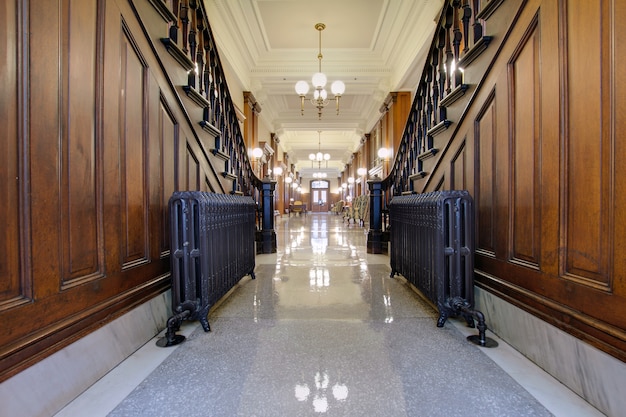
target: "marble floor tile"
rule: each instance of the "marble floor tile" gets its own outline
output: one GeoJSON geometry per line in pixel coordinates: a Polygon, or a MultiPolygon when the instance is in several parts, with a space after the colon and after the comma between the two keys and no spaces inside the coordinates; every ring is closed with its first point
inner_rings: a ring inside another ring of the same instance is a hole
{"type": "Polygon", "coordinates": [[[365,228],[344,224],[340,217],[324,213],[293,217],[278,217],[276,225],[278,251],[274,254],[256,256],[256,279],[245,277],[233,292],[209,313],[212,331],[206,334],[197,324],[186,323],[187,341],[172,350],[155,348],[152,341],[138,352],[139,358],[130,358],[95,387],[57,415],[64,417],[81,416],[249,416],[448,416],[452,415],[493,416],[600,416],[595,410],[544,373],[536,372],[535,366],[501,341],[497,349],[484,349],[467,342],[466,337],[472,330],[451,319],[443,328],[436,328],[437,313],[400,278],[390,278],[389,257],[367,254],[365,228]],[[88,399],[112,397],[106,405],[88,399]],[[136,377],[119,384],[115,383],[136,372],[136,377]],[[572,415],[573,407],[581,411],[572,415]]]}

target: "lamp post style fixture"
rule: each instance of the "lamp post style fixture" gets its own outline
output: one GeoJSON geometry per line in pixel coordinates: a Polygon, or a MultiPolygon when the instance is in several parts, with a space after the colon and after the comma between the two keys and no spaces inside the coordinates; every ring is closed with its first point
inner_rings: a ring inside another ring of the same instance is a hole
{"type": "Polygon", "coordinates": [[[361,194],[365,194],[366,185],[365,182],[365,177],[367,173],[368,172],[366,168],[362,167],[357,169],[357,174],[362,178],[361,187],[361,194]]]}
{"type": "Polygon", "coordinates": [[[314,178],[324,178],[328,177],[326,173],[321,172],[321,162],[326,160],[326,169],[328,165],[328,161],[331,157],[329,153],[321,153],[321,131],[318,131],[318,151],[315,155],[314,153],[309,154],[309,158],[313,168],[313,162],[316,161],[318,162],[318,172],[312,174],[314,178]]]}
{"type": "Polygon", "coordinates": [[[261,169],[261,159],[263,155],[263,150],[257,147],[252,150],[252,155],[255,159],[257,165],[258,175],[261,176],[262,174],[261,169]]]}
{"type": "MultiPolygon", "coordinates": [[[[319,50],[318,57],[319,65],[318,72],[312,76],[312,84],[315,90],[313,94],[314,96],[310,101],[318,110],[318,118],[321,119],[322,113],[322,109],[329,104],[328,94],[324,87],[327,82],[327,77],[322,71],[321,67],[323,56],[321,50],[321,34],[326,26],[322,23],[316,23],[315,28],[319,33],[319,50]]],[[[337,114],[339,114],[339,100],[341,96],[345,91],[345,84],[339,80],[335,80],[331,86],[331,91],[334,95],[337,114]]],[[[310,87],[306,81],[303,80],[296,82],[295,89],[301,100],[301,115],[304,115],[304,101],[310,87]]]]}

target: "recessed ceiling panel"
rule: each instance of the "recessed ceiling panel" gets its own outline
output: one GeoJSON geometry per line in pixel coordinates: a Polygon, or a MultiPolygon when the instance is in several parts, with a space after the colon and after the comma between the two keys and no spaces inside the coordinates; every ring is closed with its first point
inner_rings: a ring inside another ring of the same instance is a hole
{"type": "Polygon", "coordinates": [[[322,53],[325,48],[370,48],[377,28],[384,0],[323,0],[319,1],[301,0],[259,0],[257,4],[269,44],[270,49],[318,48],[319,36],[315,27],[315,23],[324,23],[327,27],[322,33],[322,53]]]}

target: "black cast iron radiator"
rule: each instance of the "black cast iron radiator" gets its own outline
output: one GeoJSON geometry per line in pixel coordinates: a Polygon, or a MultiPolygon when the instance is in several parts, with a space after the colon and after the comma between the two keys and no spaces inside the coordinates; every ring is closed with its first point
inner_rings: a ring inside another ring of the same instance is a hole
{"type": "Polygon", "coordinates": [[[478,319],[479,339],[471,341],[485,346],[489,343],[485,337],[484,315],[474,309],[473,281],[474,267],[474,218],[472,198],[467,191],[438,191],[429,193],[399,196],[393,197],[389,205],[390,225],[390,251],[391,277],[398,273],[402,275],[436,305],[439,311],[438,327],[443,327],[448,317],[462,315],[470,326],[474,327],[474,317],[478,319]]]}
{"type": "Polygon", "coordinates": [[[255,256],[255,219],[256,205],[252,198],[248,197],[193,191],[173,193],[169,201],[170,225],[170,254],[172,285],[172,307],[174,314],[168,321],[166,337],[156,342],[161,346],[170,346],[184,341],[184,336],[175,334],[183,320],[199,320],[206,332],[211,331],[207,317],[210,307],[228,292],[244,275],[250,275],[254,280],[255,256]]]}

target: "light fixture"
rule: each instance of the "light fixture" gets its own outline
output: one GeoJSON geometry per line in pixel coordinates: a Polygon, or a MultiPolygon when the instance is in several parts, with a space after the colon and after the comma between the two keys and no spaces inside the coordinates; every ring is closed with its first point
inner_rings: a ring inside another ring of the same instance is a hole
{"type": "Polygon", "coordinates": [[[332,157],[327,153],[323,154],[321,151],[321,131],[318,131],[318,152],[309,154],[309,158],[313,168],[313,162],[316,161],[318,162],[318,172],[313,173],[313,178],[327,178],[327,172],[321,172],[321,162],[326,160],[326,169],[328,166],[328,161],[332,157]]]}
{"type": "Polygon", "coordinates": [[[386,160],[388,159],[391,153],[389,149],[383,147],[379,149],[377,153],[379,158],[386,160]]]}
{"type": "Polygon", "coordinates": [[[282,175],[283,171],[282,167],[278,166],[276,166],[273,171],[274,175],[278,176],[282,175]]]}
{"type": "MultiPolygon", "coordinates": [[[[313,98],[309,100],[318,110],[318,118],[321,119],[322,113],[322,109],[329,104],[328,94],[324,87],[327,82],[327,76],[322,72],[321,65],[323,56],[321,50],[321,34],[326,26],[322,23],[316,23],[315,28],[319,33],[319,51],[318,55],[319,67],[319,71],[312,76],[312,84],[315,90],[313,94],[313,98]]],[[[304,102],[310,87],[306,81],[303,80],[296,82],[295,89],[301,100],[301,114],[304,115],[304,102]]],[[[335,80],[331,86],[331,91],[334,95],[337,114],[339,114],[339,100],[341,96],[345,91],[345,84],[339,80],[335,80]]]]}
{"type": "Polygon", "coordinates": [[[362,177],[363,175],[364,177],[367,173],[367,169],[363,167],[357,170],[357,174],[362,177]]]}
{"type": "Polygon", "coordinates": [[[257,166],[258,174],[260,177],[262,168],[261,159],[264,153],[262,149],[257,147],[252,150],[252,156],[255,158],[257,166]]]}

